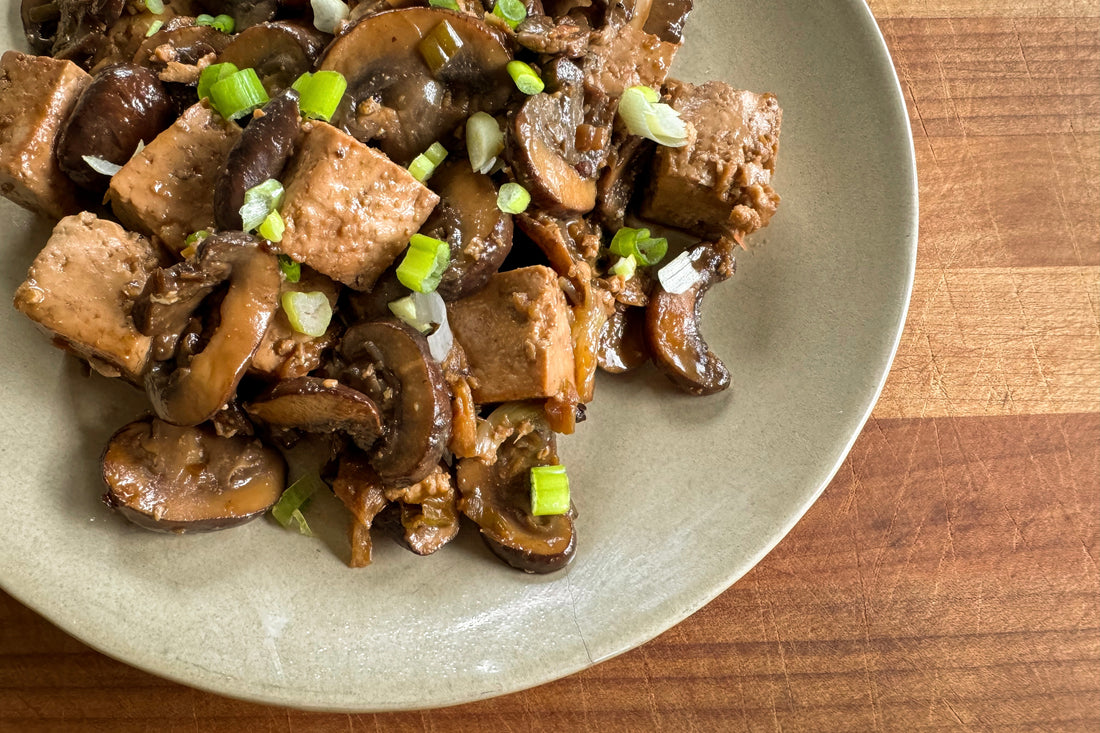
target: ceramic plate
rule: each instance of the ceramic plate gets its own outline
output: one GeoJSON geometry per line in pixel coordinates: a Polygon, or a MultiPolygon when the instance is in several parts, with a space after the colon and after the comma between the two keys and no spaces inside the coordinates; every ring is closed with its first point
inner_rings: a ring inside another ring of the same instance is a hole
{"type": "MultiPolygon", "coordinates": [[[[785,111],[777,183],[784,200],[772,226],[757,235],[735,278],[711,292],[705,304],[704,333],[735,375],[732,389],[716,398],[684,397],[651,370],[623,378],[601,378],[588,422],[560,445],[574,485],[580,543],[575,562],[561,574],[532,578],[497,562],[471,530],[435,556],[421,559],[389,541],[378,541],[372,567],[354,571],[344,567],[344,519],[323,501],[314,511],[321,538],[304,539],[264,519],[231,531],[186,537],[160,536],[131,526],[99,504],[98,456],[109,434],[143,410],[140,394],[117,382],[87,376],[10,307],[0,309],[3,356],[3,459],[0,463],[0,586],[65,630],[113,657],[170,679],[234,697],[311,709],[366,711],[434,707],[498,695],[573,673],[643,643],[698,609],[744,574],[782,538],[826,486],[858,433],[879,393],[903,324],[914,269],[917,205],[912,145],[906,112],[887,49],[862,0],[742,2],[698,0],[674,75],[694,81],[719,78],[743,88],[777,93],[785,111]]],[[[3,291],[10,297],[49,231],[48,225],[1,201],[3,291]]],[[[3,46],[22,48],[17,3],[10,2],[4,18],[3,46]]]]}

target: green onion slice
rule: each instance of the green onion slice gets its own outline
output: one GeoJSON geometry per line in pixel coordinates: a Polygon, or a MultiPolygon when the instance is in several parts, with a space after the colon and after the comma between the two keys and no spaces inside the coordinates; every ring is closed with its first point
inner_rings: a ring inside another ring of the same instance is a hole
{"type": "Polygon", "coordinates": [[[338,107],[347,88],[346,78],[339,71],[323,70],[315,73],[305,72],[291,86],[300,93],[299,108],[303,116],[311,119],[330,120],[338,107]]]}
{"type": "Polygon", "coordinates": [[[185,245],[196,245],[206,238],[210,236],[210,232],[204,229],[193,232],[185,238],[185,245]]]}
{"type": "Polygon", "coordinates": [[[620,276],[625,280],[630,280],[636,274],[637,262],[633,256],[627,256],[625,257],[619,257],[612,267],[610,268],[610,272],[614,275],[620,276]]]}
{"type": "Polygon", "coordinates": [[[207,14],[201,14],[195,18],[195,25],[202,26],[210,26],[224,33],[232,33],[235,28],[235,21],[233,17],[225,14],[221,14],[214,16],[207,14]]]}
{"type": "Polygon", "coordinates": [[[146,32],[145,37],[151,37],[159,31],[163,25],[163,21],[159,20],[154,20],[149,26],[146,32]]]}
{"type": "Polygon", "coordinates": [[[531,504],[531,513],[535,516],[560,515],[568,513],[570,509],[570,493],[568,476],[564,465],[554,465],[550,466],[538,466],[530,468],[531,504]]]}
{"type": "Polygon", "coordinates": [[[325,293],[319,291],[309,292],[287,291],[281,294],[280,301],[283,308],[293,329],[298,332],[316,338],[324,335],[328,328],[333,314],[331,305],[325,293]]]}
{"type": "Polygon", "coordinates": [[[272,516],[284,527],[289,528],[291,521],[295,523],[300,533],[307,536],[313,536],[301,510],[310,497],[320,489],[328,487],[317,474],[307,474],[300,478],[284,491],[280,498],[271,509],[272,516]]]}
{"type": "Polygon", "coordinates": [[[682,147],[687,145],[688,139],[687,127],[676,110],[667,104],[660,103],[658,93],[650,87],[636,86],[625,90],[620,100],[619,113],[631,134],[641,136],[668,147],[682,147]]]}
{"type": "Polygon", "coordinates": [[[651,266],[660,262],[668,252],[668,242],[666,238],[652,238],[648,229],[636,229],[628,227],[622,227],[615,233],[609,248],[612,253],[624,257],[633,257],[639,265],[651,266]]]}
{"type": "Polygon", "coordinates": [[[497,0],[493,9],[493,14],[502,19],[514,30],[527,16],[527,10],[522,0],[497,0]]]}
{"type": "Polygon", "coordinates": [[[389,310],[398,318],[408,324],[416,328],[422,333],[426,333],[431,329],[431,325],[423,323],[418,320],[418,312],[412,294],[390,302],[387,305],[389,310]]]}
{"type": "Polygon", "coordinates": [[[433,73],[438,73],[466,44],[449,22],[444,20],[429,32],[418,45],[419,52],[433,73]]]}
{"type": "Polygon", "coordinates": [[[269,241],[275,243],[281,242],[283,234],[285,230],[285,224],[278,210],[272,210],[258,227],[257,232],[260,236],[269,241]]]}
{"type": "Polygon", "coordinates": [[[436,169],[448,155],[448,151],[438,142],[434,142],[425,152],[419,155],[413,160],[408,169],[411,175],[423,184],[434,173],[436,169]]]}
{"type": "Polygon", "coordinates": [[[429,4],[431,7],[435,7],[459,11],[461,10],[456,0],[429,0],[429,4]]]}
{"type": "Polygon", "coordinates": [[[450,264],[450,248],[447,242],[415,233],[410,239],[410,243],[403,260],[396,270],[396,274],[400,282],[411,290],[421,293],[429,293],[437,288],[444,272],[450,264]]]}
{"type": "Polygon", "coordinates": [[[287,282],[296,283],[300,281],[301,275],[301,264],[284,254],[279,254],[277,258],[280,270],[287,282]]]}
{"type": "Polygon", "coordinates": [[[149,12],[159,15],[164,12],[164,5],[162,0],[145,0],[145,6],[149,12]]]}
{"type": "Polygon", "coordinates": [[[210,96],[210,88],[219,81],[237,72],[238,68],[233,64],[229,62],[212,64],[204,68],[200,75],[197,92],[200,100],[210,96]]]}
{"type": "Polygon", "coordinates": [[[212,105],[225,119],[236,120],[250,113],[268,102],[269,98],[255,70],[251,68],[247,68],[222,78],[211,86],[209,91],[212,105]]]}
{"type": "Polygon", "coordinates": [[[482,173],[488,173],[496,161],[497,157],[504,149],[505,143],[504,136],[496,119],[484,112],[477,112],[467,120],[466,129],[466,146],[472,170],[482,173]]]}
{"type": "Polygon", "coordinates": [[[498,193],[497,206],[502,212],[512,214],[520,214],[526,211],[531,201],[530,193],[520,184],[510,182],[504,184],[500,189],[498,193]]]}
{"type": "Polygon", "coordinates": [[[544,90],[545,84],[537,72],[528,64],[522,61],[514,61],[509,62],[506,67],[507,71],[513,80],[517,88],[523,93],[529,95],[538,94],[544,90]]]}
{"type": "Polygon", "coordinates": [[[281,183],[274,179],[269,179],[245,191],[244,202],[239,211],[242,219],[242,229],[246,232],[250,232],[262,225],[271,212],[276,210],[281,206],[285,192],[281,183]]]}

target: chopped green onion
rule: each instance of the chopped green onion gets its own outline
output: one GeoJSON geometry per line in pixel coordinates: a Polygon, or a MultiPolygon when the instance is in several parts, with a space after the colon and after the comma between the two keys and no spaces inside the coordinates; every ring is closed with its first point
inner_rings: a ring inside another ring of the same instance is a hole
{"type": "Polygon", "coordinates": [[[408,169],[411,175],[423,184],[433,174],[435,170],[448,155],[448,151],[438,142],[434,142],[425,152],[419,155],[413,160],[408,169]]]}
{"type": "Polygon", "coordinates": [[[281,242],[283,234],[285,230],[285,224],[278,210],[272,210],[267,216],[257,229],[257,233],[266,240],[276,243],[281,242]]]}
{"type": "Polygon", "coordinates": [[[502,19],[514,30],[527,16],[527,10],[524,4],[521,0],[497,0],[493,9],[493,14],[502,19]]]}
{"type": "Polygon", "coordinates": [[[410,239],[410,243],[403,260],[396,270],[397,279],[409,289],[422,293],[429,293],[437,288],[444,272],[450,264],[450,248],[447,242],[415,233],[410,239]]]}
{"type": "Polygon", "coordinates": [[[419,51],[433,73],[438,73],[465,45],[463,40],[448,21],[444,20],[429,32],[418,45],[419,51]]]}
{"type": "Polygon", "coordinates": [[[625,280],[630,280],[636,274],[637,262],[633,256],[626,256],[624,257],[619,257],[615,263],[610,269],[611,274],[622,277],[625,280]]]}
{"type": "Polygon", "coordinates": [[[211,235],[208,230],[203,229],[194,232],[187,236],[185,240],[185,245],[196,245],[211,235]]]}
{"type": "Polygon", "coordinates": [[[164,5],[162,0],[145,0],[144,4],[149,12],[159,15],[164,12],[164,5]]]}
{"type": "Polygon", "coordinates": [[[298,332],[313,337],[319,337],[324,335],[328,328],[333,314],[331,305],[325,293],[319,291],[309,292],[287,291],[280,296],[281,304],[293,329],[298,332]]]}
{"type": "Polygon", "coordinates": [[[456,0],[429,0],[429,5],[432,7],[444,8],[456,11],[460,11],[460,8],[456,0]]]}
{"type": "Polygon", "coordinates": [[[624,91],[619,103],[619,114],[625,122],[630,133],[652,140],[662,145],[672,147],[682,147],[688,144],[687,128],[677,111],[667,104],[660,103],[658,93],[650,87],[642,86],[634,86],[624,91]]]}
{"type": "Polygon", "coordinates": [[[235,28],[235,21],[231,16],[224,14],[214,16],[207,14],[200,14],[195,19],[195,25],[200,26],[210,26],[224,33],[232,33],[235,28]]]}
{"type": "Polygon", "coordinates": [[[145,37],[151,37],[159,31],[163,25],[163,20],[156,20],[151,23],[146,32],[145,37]]]}
{"type": "Polygon", "coordinates": [[[484,112],[477,112],[467,120],[466,129],[466,146],[472,170],[483,173],[487,173],[495,162],[497,157],[505,148],[504,136],[496,119],[484,112]]]}
{"type": "Polygon", "coordinates": [[[560,515],[568,513],[570,509],[570,501],[569,480],[564,466],[559,465],[551,466],[535,466],[530,469],[531,503],[531,513],[535,516],[560,515]]]}
{"type": "Polygon", "coordinates": [[[200,100],[210,96],[210,88],[217,82],[230,76],[238,71],[238,68],[233,64],[229,62],[214,64],[209,65],[203,69],[200,75],[197,92],[200,100]]]}
{"type": "Polygon", "coordinates": [[[502,212],[512,214],[521,214],[527,209],[531,201],[530,193],[520,184],[508,182],[504,184],[500,189],[498,193],[497,206],[502,212]]]}
{"type": "Polygon", "coordinates": [[[300,93],[299,109],[306,118],[329,121],[338,107],[347,88],[346,78],[339,71],[323,70],[315,73],[305,72],[293,83],[292,88],[300,93]]]}
{"type": "Polygon", "coordinates": [[[291,521],[295,522],[300,533],[312,537],[312,533],[301,511],[303,507],[316,491],[327,486],[317,474],[307,474],[300,478],[284,491],[280,498],[271,509],[272,516],[285,528],[289,528],[291,521]]]}
{"type": "Polygon", "coordinates": [[[295,261],[285,254],[279,254],[277,258],[281,273],[285,278],[287,282],[296,283],[300,281],[301,275],[301,266],[299,262],[295,261]]]}
{"type": "Polygon", "coordinates": [[[390,311],[398,318],[408,324],[416,328],[422,333],[426,333],[431,330],[432,325],[421,322],[418,318],[418,311],[413,296],[411,295],[389,302],[387,305],[390,311]]]}
{"type": "Polygon", "coordinates": [[[243,204],[239,210],[242,220],[242,231],[250,232],[258,228],[265,220],[271,212],[276,210],[281,206],[285,191],[281,183],[274,179],[269,179],[249,189],[245,192],[243,204]]]}
{"type": "Polygon", "coordinates": [[[628,227],[622,227],[615,233],[609,248],[612,253],[624,257],[633,257],[639,265],[651,266],[660,262],[668,252],[668,242],[666,238],[651,238],[649,229],[636,229],[628,227]]]}
{"type": "Polygon", "coordinates": [[[235,120],[248,114],[267,103],[269,98],[255,70],[251,68],[246,68],[221,79],[210,87],[210,98],[215,109],[226,119],[235,120]]]}
{"type": "Polygon", "coordinates": [[[545,84],[537,72],[528,64],[522,61],[510,61],[506,67],[507,71],[513,80],[517,88],[523,93],[529,95],[538,94],[544,90],[545,84]]]}

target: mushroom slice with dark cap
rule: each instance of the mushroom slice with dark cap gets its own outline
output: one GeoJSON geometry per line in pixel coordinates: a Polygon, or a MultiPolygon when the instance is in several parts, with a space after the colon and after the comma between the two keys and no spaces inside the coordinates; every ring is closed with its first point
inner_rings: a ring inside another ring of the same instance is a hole
{"type": "Polygon", "coordinates": [[[291,155],[300,133],[298,92],[288,89],[269,101],[263,108],[263,114],[251,120],[228,155],[225,165],[215,184],[214,195],[215,222],[219,229],[238,230],[242,227],[241,209],[247,190],[269,179],[278,178],[291,155]]]}
{"type": "Polygon", "coordinates": [[[105,34],[108,27],[119,19],[126,5],[125,0],[22,0],[20,13],[25,35],[32,49],[38,54],[71,60],[87,68],[105,34]]]}
{"type": "Polygon", "coordinates": [[[264,513],[278,500],[284,488],[286,466],[280,453],[255,439],[243,436],[220,437],[208,426],[178,427],[155,418],[147,418],[126,425],[110,439],[102,458],[102,471],[108,490],[103,499],[131,522],[154,531],[181,533],[210,531],[239,525],[264,513]]]}
{"type": "Polygon", "coordinates": [[[144,40],[134,55],[133,63],[151,68],[162,81],[189,84],[197,83],[202,67],[213,61],[222,50],[229,44],[231,37],[210,26],[187,25],[163,29],[144,40]]]}
{"type": "Polygon", "coordinates": [[[437,289],[444,300],[457,300],[482,288],[491,276],[498,270],[511,249],[513,228],[512,217],[498,209],[496,188],[488,176],[472,171],[467,160],[446,162],[436,170],[429,182],[430,186],[440,197],[440,202],[420,230],[423,234],[445,241],[450,245],[451,261],[437,289]]]}
{"type": "Polygon", "coordinates": [[[151,141],[173,122],[175,107],[160,81],[149,69],[132,64],[117,64],[105,68],[98,72],[82,93],[60,133],[57,144],[57,156],[60,167],[71,179],[83,188],[103,192],[109,184],[110,176],[93,169],[86,160],[86,156],[120,166],[128,162],[141,143],[151,141]]]}
{"type": "Polygon", "coordinates": [[[480,458],[460,459],[456,472],[460,496],[459,509],[480,527],[483,538],[494,553],[511,566],[532,573],[547,573],[561,569],[569,562],[575,552],[576,538],[573,511],[562,515],[538,516],[531,515],[530,471],[531,467],[557,464],[556,439],[540,407],[527,403],[506,403],[493,412],[479,430],[482,442],[496,444],[495,461],[489,462],[480,458]]]}
{"type": "Polygon", "coordinates": [[[441,462],[426,478],[410,486],[386,491],[386,498],[399,503],[405,542],[413,552],[420,555],[432,554],[457,536],[460,524],[456,493],[450,469],[441,462]]]}
{"type": "Polygon", "coordinates": [[[440,460],[450,437],[452,416],[450,394],[440,366],[431,356],[426,338],[415,329],[395,318],[358,324],[347,331],[340,346],[341,355],[347,365],[342,371],[341,380],[371,397],[382,408],[384,419],[382,442],[371,456],[371,462],[386,487],[407,486],[421,481],[432,472],[440,460]]]}
{"type": "Polygon", "coordinates": [[[702,244],[682,255],[687,260],[675,260],[664,267],[675,267],[678,262],[682,264],[684,277],[692,283],[680,293],[671,293],[659,282],[650,297],[646,310],[645,330],[647,343],[654,364],[679,387],[690,394],[702,396],[717,393],[729,387],[731,379],[729,372],[717,355],[712,352],[701,335],[699,323],[703,296],[712,285],[732,275],[732,265],[712,244],[702,244]]]}
{"type": "Polygon", "coordinates": [[[135,323],[140,331],[155,338],[156,357],[162,357],[168,345],[174,345],[203,299],[221,283],[228,281],[228,287],[218,309],[217,326],[203,349],[179,364],[162,360],[147,373],[145,381],[146,390],[156,414],[165,421],[180,425],[196,425],[209,419],[231,398],[278,307],[280,277],[276,256],[260,247],[258,241],[244,234],[223,232],[209,237],[201,243],[195,257],[151,276],[135,306],[135,323]]]}
{"type": "Polygon", "coordinates": [[[509,153],[517,178],[529,191],[536,206],[551,214],[561,216],[586,213],[595,207],[597,189],[594,170],[588,175],[577,171],[583,160],[576,147],[577,130],[583,121],[583,103],[576,95],[563,90],[552,94],[541,93],[529,97],[514,117],[509,129],[509,153]]]}
{"type": "Polygon", "coordinates": [[[645,309],[617,303],[614,311],[603,326],[600,336],[597,354],[599,368],[607,372],[617,374],[635,370],[650,358],[646,349],[644,331],[645,309]]]}
{"type": "Polygon", "coordinates": [[[291,85],[300,75],[311,70],[327,41],[328,37],[311,27],[287,21],[277,21],[252,26],[237,34],[218,56],[218,62],[230,62],[240,69],[253,68],[271,98],[291,85]]]}
{"type": "Polygon", "coordinates": [[[344,432],[362,449],[369,451],[383,430],[379,411],[373,400],[362,393],[332,380],[313,377],[301,377],[280,382],[264,395],[244,406],[250,416],[278,429],[295,429],[316,433],[344,432]]]}
{"type": "Polygon", "coordinates": [[[367,16],[330,44],[320,62],[319,69],[340,71],[348,81],[347,93],[332,122],[364,142],[376,139],[380,149],[399,165],[405,165],[435,142],[448,137],[460,122],[478,110],[494,113],[504,109],[514,87],[505,69],[512,56],[496,32],[477,17],[438,8],[406,8],[367,16]],[[421,49],[422,42],[439,51],[430,53],[438,66],[433,70],[421,49]]]}

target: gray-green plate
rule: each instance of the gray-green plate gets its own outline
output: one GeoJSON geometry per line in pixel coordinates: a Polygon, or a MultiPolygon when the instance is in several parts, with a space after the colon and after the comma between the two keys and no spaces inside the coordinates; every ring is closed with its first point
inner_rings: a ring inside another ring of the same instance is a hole
{"type": "MultiPolygon", "coordinates": [[[[343,563],[344,520],[332,506],[317,506],[320,540],[293,535],[265,519],[234,530],[198,536],[160,536],[133,527],[99,504],[98,456],[109,434],[143,410],[141,396],[123,384],[83,374],[10,306],[1,309],[3,435],[0,469],[0,586],[60,627],[106,654],[159,675],[225,695],[309,709],[369,711],[434,707],[498,695],[568,675],[645,642],[697,610],[743,575],[783,537],[826,486],[864,423],[880,391],[903,325],[914,269],[917,223],[915,168],[907,113],[888,53],[869,10],[861,0],[697,1],[675,74],[695,82],[718,77],[739,87],[777,93],[785,112],[777,180],[784,201],[772,225],[756,236],[734,279],[711,292],[705,305],[704,334],[735,377],[728,393],[702,399],[683,396],[651,370],[623,378],[601,378],[587,423],[560,444],[574,487],[580,541],[575,563],[557,575],[533,578],[502,565],[470,531],[435,556],[420,558],[382,539],[370,569],[348,570],[343,563]]],[[[1,201],[3,293],[10,297],[49,231],[49,225],[1,201]]],[[[23,48],[16,2],[10,2],[0,29],[0,45],[23,48]]]]}

